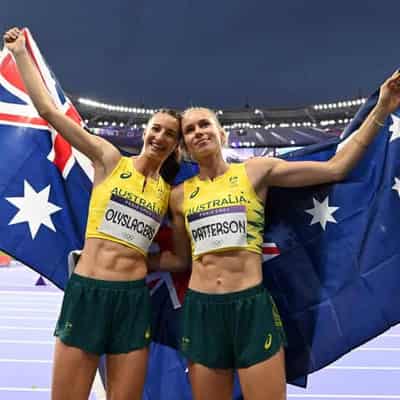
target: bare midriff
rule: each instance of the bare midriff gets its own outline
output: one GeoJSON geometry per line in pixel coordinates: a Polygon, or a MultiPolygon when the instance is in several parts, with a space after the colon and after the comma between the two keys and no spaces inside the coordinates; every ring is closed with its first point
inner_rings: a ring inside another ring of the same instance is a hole
{"type": "Polygon", "coordinates": [[[189,289],[212,294],[221,294],[244,290],[262,283],[262,270],[261,255],[245,250],[233,250],[206,254],[193,261],[192,273],[189,285],[189,289]]]}
{"type": "Polygon", "coordinates": [[[74,271],[80,275],[96,279],[115,281],[127,281],[143,279],[147,274],[147,269],[146,258],[139,252],[133,249],[118,243],[102,239],[94,238],[87,238],[85,244],[82,254],[74,271]]]}

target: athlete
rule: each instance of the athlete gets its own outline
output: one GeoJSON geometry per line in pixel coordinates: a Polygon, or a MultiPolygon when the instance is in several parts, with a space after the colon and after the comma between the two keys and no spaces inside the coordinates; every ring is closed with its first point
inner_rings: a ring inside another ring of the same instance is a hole
{"type": "Polygon", "coordinates": [[[182,130],[185,149],[199,165],[199,174],[173,189],[171,193],[170,206],[174,231],[174,252],[162,252],[159,257],[162,269],[182,269],[192,261],[192,273],[184,303],[183,316],[182,350],[189,361],[189,373],[195,400],[227,400],[232,398],[233,382],[233,371],[237,370],[244,398],[254,400],[277,400],[286,398],[284,358],[284,332],[278,312],[270,296],[262,284],[262,266],[261,259],[265,201],[269,186],[296,187],[341,181],[357,163],[381,128],[387,116],[400,106],[400,72],[395,72],[381,87],[379,100],[359,129],[345,145],[327,162],[310,161],[290,162],[275,158],[257,157],[240,164],[227,164],[222,157],[222,147],[227,138],[215,114],[207,108],[190,108],[182,114],[182,130]]]}
{"type": "Polygon", "coordinates": [[[80,259],[66,287],[61,313],[55,331],[56,339],[52,385],[52,400],[73,400],[88,399],[100,356],[106,353],[107,373],[107,399],[132,400],[142,398],[148,355],[148,345],[151,339],[149,294],[144,279],[147,273],[146,259],[148,250],[167,209],[171,186],[167,181],[173,180],[166,170],[162,177],[160,171],[168,160],[173,160],[180,136],[180,117],[172,111],[162,110],[151,116],[144,133],[144,145],[138,157],[122,157],[118,149],[108,142],[89,133],[67,117],[55,107],[27,50],[23,33],[15,27],[4,34],[4,44],[13,54],[27,90],[39,114],[53,126],[70,144],[83,153],[92,161],[94,168],[94,184],[90,202],[85,244],[80,259]]]}

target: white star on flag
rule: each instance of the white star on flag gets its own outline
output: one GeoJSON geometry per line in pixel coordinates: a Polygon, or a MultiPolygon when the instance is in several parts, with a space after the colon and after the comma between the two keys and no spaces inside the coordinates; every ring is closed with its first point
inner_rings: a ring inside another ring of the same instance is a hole
{"type": "Polygon", "coordinates": [[[28,182],[24,180],[24,197],[9,197],[5,199],[19,209],[17,213],[9,223],[8,225],[11,225],[26,222],[28,223],[32,239],[34,239],[39,229],[42,224],[55,232],[56,230],[50,217],[50,215],[62,209],[54,204],[48,201],[50,190],[50,184],[40,192],[36,192],[28,182]]]}
{"type": "Polygon", "coordinates": [[[389,130],[392,134],[390,138],[390,142],[394,141],[396,139],[400,138],[400,118],[393,114],[391,114],[391,116],[393,123],[390,125],[389,130]]]}
{"type": "Polygon", "coordinates": [[[305,212],[313,216],[310,226],[316,223],[320,223],[324,231],[326,228],[327,222],[338,223],[335,219],[332,214],[337,211],[340,207],[330,207],[328,203],[330,198],[328,196],[320,203],[317,199],[313,198],[314,208],[305,210],[305,212]]]}
{"type": "Polygon", "coordinates": [[[399,180],[396,176],[394,179],[395,180],[395,184],[392,187],[393,190],[397,191],[397,192],[400,198],[400,178],[399,180]]]}

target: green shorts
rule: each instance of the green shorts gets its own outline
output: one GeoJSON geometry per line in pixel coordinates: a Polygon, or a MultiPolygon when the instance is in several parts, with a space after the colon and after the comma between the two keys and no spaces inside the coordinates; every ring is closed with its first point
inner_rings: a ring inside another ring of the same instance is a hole
{"type": "Polygon", "coordinates": [[[224,294],[210,294],[197,292],[189,289],[186,293],[183,310],[183,329],[181,341],[181,350],[190,361],[204,365],[210,368],[232,369],[245,368],[272,357],[286,342],[284,331],[279,314],[271,297],[262,284],[242,291],[224,294]]]}
{"type": "Polygon", "coordinates": [[[65,292],[61,311],[54,335],[67,345],[73,346],[94,354],[114,354],[125,353],[146,347],[151,339],[150,325],[151,321],[151,309],[149,292],[144,279],[133,281],[111,281],[99,280],[82,276],[74,273],[69,280],[65,292]]]}

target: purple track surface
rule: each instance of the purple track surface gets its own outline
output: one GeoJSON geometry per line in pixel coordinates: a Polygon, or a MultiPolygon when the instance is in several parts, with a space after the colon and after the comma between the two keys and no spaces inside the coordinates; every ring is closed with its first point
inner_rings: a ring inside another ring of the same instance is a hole
{"type": "MultiPolygon", "coordinates": [[[[14,262],[8,267],[0,267],[0,399],[15,400],[46,400],[50,398],[52,363],[54,342],[53,331],[60,307],[62,298],[62,292],[49,283],[44,286],[36,286],[39,275],[20,264],[14,262]]],[[[92,394],[89,400],[96,400],[96,395],[92,394]]]]}
{"type": "MultiPolygon", "coordinates": [[[[63,293],[49,283],[45,286],[36,286],[35,284],[39,277],[36,273],[21,265],[15,264],[10,267],[0,267],[0,399],[15,400],[36,400],[49,399],[54,338],[52,336],[63,293]]],[[[396,326],[384,334],[352,352],[328,367],[310,376],[307,390],[288,386],[288,399],[338,400],[357,399],[377,400],[382,399],[400,399],[400,327],[396,326]]],[[[91,400],[97,398],[92,393],[91,400]]]]}

